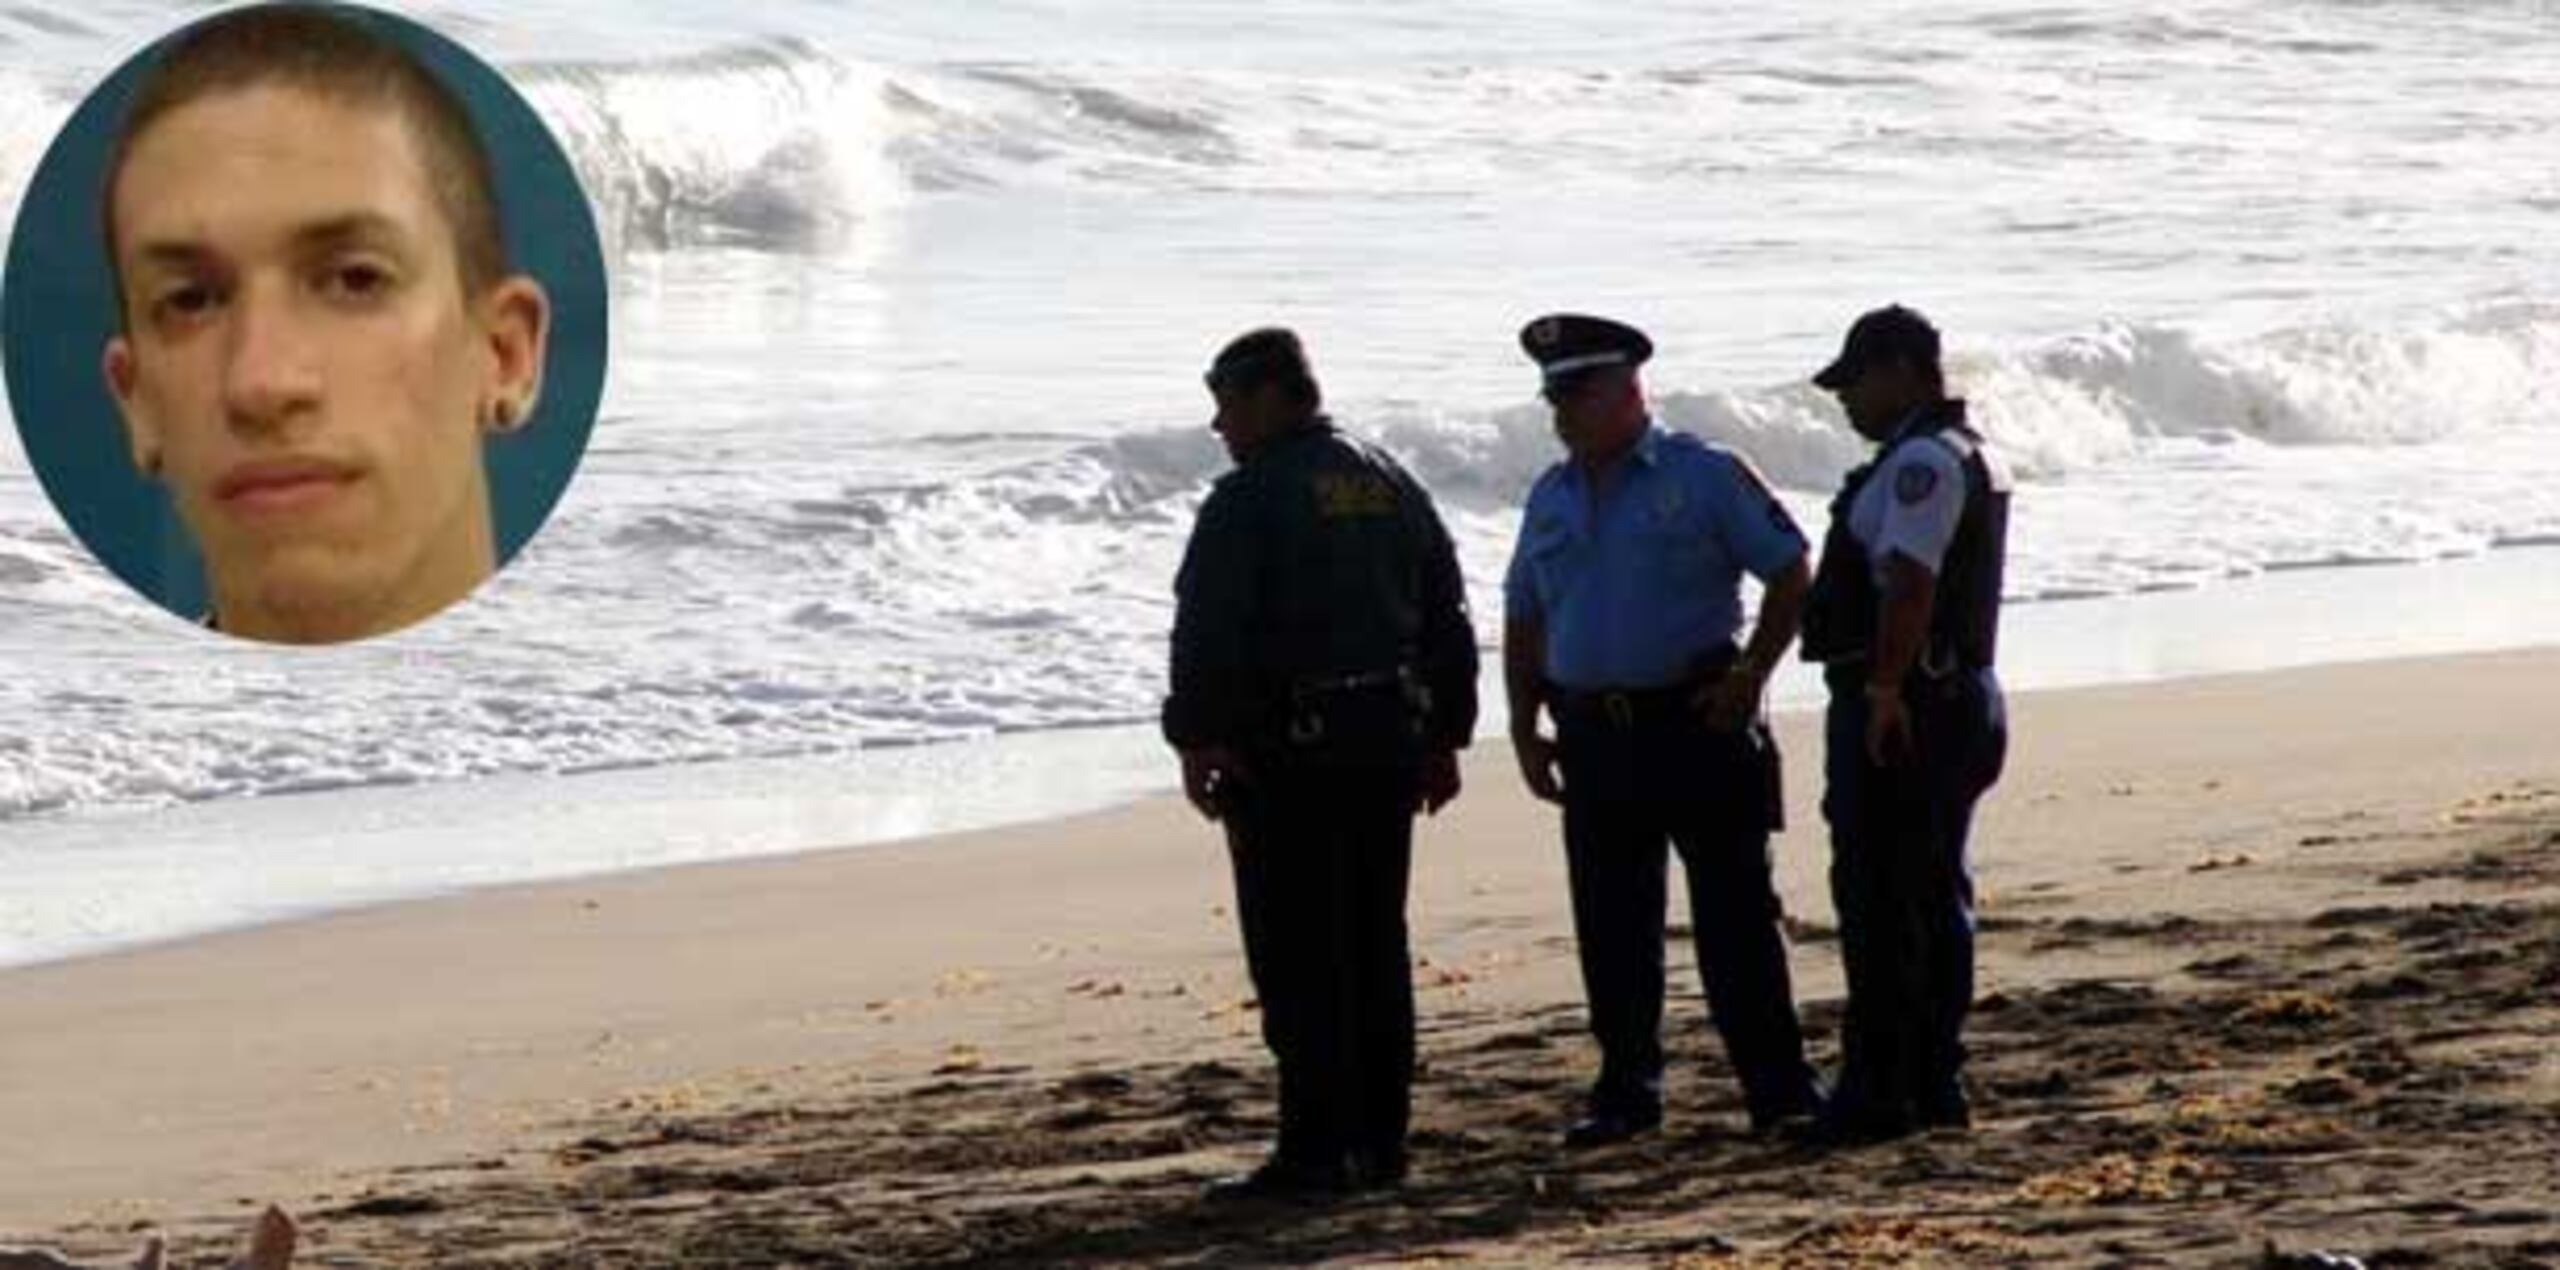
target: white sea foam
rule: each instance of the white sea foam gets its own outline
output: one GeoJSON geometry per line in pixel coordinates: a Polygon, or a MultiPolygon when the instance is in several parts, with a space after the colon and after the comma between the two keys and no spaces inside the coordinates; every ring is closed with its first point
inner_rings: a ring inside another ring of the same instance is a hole
{"type": "MultiPolygon", "coordinates": [[[[0,553],[0,584],[32,615],[15,651],[39,659],[64,629],[160,653],[61,664],[53,677],[12,684],[15,761],[0,780],[0,817],[346,786],[839,751],[872,745],[1145,718],[1158,690],[1170,579],[1196,498],[1227,462],[1204,430],[1192,424],[1063,443],[949,437],[936,474],[875,482],[828,460],[695,475],[673,487],[642,470],[585,484],[526,560],[445,623],[317,662],[219,646],[175,656],[162,618],[137,615],[61,535],[14,529],[0,553]],[[566,602],[579,612],[575,636],[543,629],[566,602]]],[[[2226,344],[2172,329],[2111,326],[2065,340],[1961,357],[1955,367],[1992,439],[2023,475],[2011,588],[2018,599],[2129,593],[2297,566],[2463,554],[2560,532],[2560,471],[2539,386],[2560,373],[2560,324],[2550,310],[2509,304],[2394,333],[2309,327],[2226,344]]],[[[1442,496],[1460,536],[1488,641],[1519,497],[1556,455],[1543,411],[1525,405],[1471,413],[1384,410],[1346,423],[1381,440],[1442,496]]],[[[1781,487],[1807,524],[1818,523],[1823,495],[1866,450],[1809,387],[1663,388],[1662,420],[1745,453],[1781,487]]]]}
{"type": "Polygon", "coordinates": [[[615,246],[658,250],[700,244],[742,244],[769,248],[820,249],[843,247],[898,204],[903,181],[885,159],[891,126],[878,70],[834,57],[803,42],[784,40],[672,58],[626,62],[539,62],[513,68],[515,81],[570,154],[615,246]]]}

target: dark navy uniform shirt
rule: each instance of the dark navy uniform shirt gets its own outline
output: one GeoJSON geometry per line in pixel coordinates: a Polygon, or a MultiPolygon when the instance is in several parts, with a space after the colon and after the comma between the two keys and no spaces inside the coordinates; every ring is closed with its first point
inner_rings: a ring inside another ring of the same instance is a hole
{"type": "Polygon", "coordinates": [[[1407,671],[1428,690],[1430,705],[1423,735],[1434,746],[1454,749],[1468,744],[1476,714],[1477,649],[1454,547],[1426,492],[1384,452],[1343,436],[1321,419],[1316,425],[1272,440],[1218,480],[1202,505],[1176,581],[1177,611],[1171,649],[1171,691],[1163,710],[1163,733],[1177,747],[1255,744],[1282,729],[1292,690],[1407,671]]]}
{"type": "Polygon", "coordinates": [[[1545,678],[1572,689],[1653,687],[1681,681],[1698,654],[1733,639],[1743,620],[1739,581],[1745,571],[1766,582],[1807,554],[1806,538],[1754,469],[1740,455],[1650,423],[1605,495],[1595,502],[1582,470],[1569,461],[1549,469],[1532,488],[1505,584],[1506,618],[1540,624],[1545,632],[1545,678]]]}

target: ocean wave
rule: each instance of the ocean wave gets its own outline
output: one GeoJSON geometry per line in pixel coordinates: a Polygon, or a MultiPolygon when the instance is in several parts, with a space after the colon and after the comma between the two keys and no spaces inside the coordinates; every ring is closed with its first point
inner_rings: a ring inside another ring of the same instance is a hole
{"type": "MultiPolygon", "coordinates": [[[[1949,373],[1994,444],[2024,483],[2089,490],[2192,471],[2211,481],[2308,481],[2300,464],[2366,466],[2361,455],[2481,434],[2511,434],[2549,426],[2546,385],[2560,374],[2560,307],[2504,304],[2404,327],[2308,326],[2222,341],[2183,328],[2116,324],[2011,350],[1957,353],[1949,373]]],[[[842,571],[871,597],[910,596],[887,604],[881,620],[922,607],[911,599],[947,579],[959,595],[996,574],[1048,568],[1025,544],[1092,555],[1176,540],[1200,497],[1230,462],[1206,427],[1191,423],[1073,441],[1051,437],[1046,455],[996,459],[930,478],[838,486],[760,508],[739,503],[639,510],[606,534],[609,544],[711,585],[736,568],[842,571]]],[[[1560,458],[1549,412],[1537,403],[1437,410],[1410,405],[1365,409],[1353,403],[1340,422],[1395,454],[1453,514],[1506,525],[1531,483],[1560,458]]],[[[1871,448],[1846,427],[1835,401],[1808,384],[1720,385],[1654,384],[1658,420],[1744,454],[1801,508],[1814,507],[1871,448]]],[[[2376,544],[2330,527],[2276,535],[2264,558],[2324,561],[2334,549],[2370,554],[2376,544]]],[[[1015,590],[1056,598],[1056,579],[1035,578],[1015,590]]],[[[2464,525],[2449,540],[2469,544],[2498,529],[2464,525]]],[[[992,451],[1021,454],[1016,438],[986,438],[992,451]]],[[[803,626],[841,621],[833,610],[793,619],[803,626]]],[[[2100,569],[2106,587],[2140,585],[2100,569]]],[[[2057,562],[2057,577],[2078,578],[2077,566],[2057,562]]]]}
{"type": "MultiPolygon", "coordinates": [[[[1009,435],[985,434],[988,460],[965,471],[849,473],[825,464],[664,486],[632,475],[561,511],[530,555],[439,624],[326,659],[293,658],[216,641],[173,646],[167,619],[134,601],[38,516],[31,491],[15,496],[24,523],[0,524],[0,652],[41,668],[0,693],[14,726],[0,730],[0,822],[84,810],[223,800],[299,790],[808,754],[1143,717],[1159,691],[1172,579],[1199,497],[1228,462],[1209,431],[1193,423],[1069,441],[1049,432],[1033,459],[1009,435]],[[44,649],[145,649],[148,654],[61,663],[44,649]],[[554,635],[573,604],[575,638],[554,635]]],[[[2551,538],[2560,520],[2544,448],[2540,389],[2560,368],[2560,311],[2504,304],[2397,327],[2305,326],[2245,339],[2215,339],[2183,328],[2112,325],[2015,349],[1960,353],[1952,370],[1992,437],[2023,475],[2010,586],[2019,600],[2121,594],[2277,569],[2429,558],[2551,538]]],[[[1482,617],[1494,614],[1522,491],[1558,456],[1546,411],[1532,404],[1430,411],[1345,404],[1344,424],[1395,453],[1439,495],[1482,617]]],[[[1655,395],[1662,420],[1750,455],[1803,517],[1867,449],[1809,385],[1668,385],[1655,395]]]]}
{"type": "Polygon", "coordinates": [[[2386,47],[2377,41],[2304,29],[2298,21],[2264,20],[2255,26],[2226,17],[2210,21],[2172,13],[2110,12],[2103,10],[2034,9],[2023,12],[1947,19],[1974,32],[2030,44],[2066,46],[2116,45],[2142,49],[2213,47],[2305,57],[2346,57],[2378,53],[2386,47]]]}
{"type": "MultiPolygon", "coordinates": [[[[17,208],[37,165],[70,111],[69,104],[36,80],[28,71],[17,66],[0,67],[0,201],[0,206],[17,208]]],[[[9,227],[0,223],[0,233],[9,227]]]]}
{"type": "Polygon", "coordinates": [[[840,247],[899,200],[903,184],[886,155],[892,124],[884,99],[886,74],[877,66],[839,58],[804,40],[776,40],[666,59],[623,62],[544,62],[514,68],[515,83],[552,129],[581,175],[608,239],[623,249],[663,249],[701,245],[734,245],[775,249],[840,247]]]}
{"type": "Polygon", "coordinates": [[[895,67],[838,54],[807,39],[780,38],[658,60],[536,62],[510,68],[516,84],[552,128],[581,175],[609,237],[620,249],[661,250],[706,246],[825,251],[859,245],[912,191],[997,186],[1054,173],[1112,185],[1145,179],[1149,172],[1212,170],[1239,163],[1244,147],[1210,107],[1182,96],[1178,83],[1120,83],[1049,66],[1005,64],[895,67]]]}
{"type": "MultiPolygon", "coordinates": [[[[1971,398],[1976,420],[2021,478],[2033,482],[2080,476],[2136,457],[2228,447],[2394,447],[2552,424],[2550,383],[2560,382],[2560,306],[2517,302],[2468,309],[2405,328],[2379,329],[2348,324],[2302,326],[2237,340],[2216,340],[2179,327],[2109,323],[2082,334],[2010,351],[1955,354],[1948,370],[1955,389],[1971,398]]],[[[970,481],[982,493],[1009,493],[1025,513],[1044,518],[1155,518],[1166,501],[1194,495],[1227,464],[1207,430],[1194,426],[1133,433],[1077,447],[1061,458],[999,470],[970,481]]],[[[1848,430],[1835,401],[1809,384],[1722,387],[1654,383],[1654,409],[1660,421],[1748,456],[1776,485],[1804,492],[1828,491],[1870,448],[1848,430]]],[[[1379,441],[1444,498],[1482,506],[1510,506],[1559,455],[1546,408],[1527,403],[1484,410],[1435,412],[1410,409],[1342,422],[1379,441]]]]}

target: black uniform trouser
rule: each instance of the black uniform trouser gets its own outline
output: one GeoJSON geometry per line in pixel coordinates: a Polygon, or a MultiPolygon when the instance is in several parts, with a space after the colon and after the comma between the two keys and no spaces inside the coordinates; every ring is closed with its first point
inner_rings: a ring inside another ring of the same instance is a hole
{"type": "Polygon", "coordinates": [[[1917,762],[1879,768],[1865,750],[1869,712],[1863,668],[1852,667],[1831,676],[1824,809],[1833,836],[1832,887],[1849,990],[1837,1098],[1845,1112],[1892,1117],[1961,1101],[1962,1030],[1974,990],[1974,895],[1967,847],[1974,807],[2000,775],[2007,749],[2006,703],[1991,670],[1962,671],[1937,681],[1915,673],[1906,686],[1917,762]]]}
{"type": "Polygon", "coordinates": [[[1710,730],[1676,694],[1657,694],[1640,707],[1617,707],[1584,698],[1555,706],[1564,790],[1564,831],[1580,964],[1603,1069],[1592,1099],[1598,1108],[1657,1108],[1664,1059],[1660,1031],[1665,985],[1665,918],[1667,850],[1676,846],[1683,862],[1700,971],[1708,1005],[1756,1123],[1812,1109],[1817,1098],[1814,1074],[1805,1060],[1771,871],[1770,842],[1776,786],[1774,741],[1762,724],[1731,734],[1710,730]]]}
{"type": "Polygon", "coordinates": [[[1294,1162],[1328,1163],[1354,1150],[1392,1156],[1404,1149],[1415,1048],[1415,1015],[1405,914],[1418,769],[1410,764],[1319,766],[1264,759],[1225,815],[1248,967],[1260,1002],[1264,1039],[1278,1062],[1280,1121],[1278,1155],[1294,1162]]]}

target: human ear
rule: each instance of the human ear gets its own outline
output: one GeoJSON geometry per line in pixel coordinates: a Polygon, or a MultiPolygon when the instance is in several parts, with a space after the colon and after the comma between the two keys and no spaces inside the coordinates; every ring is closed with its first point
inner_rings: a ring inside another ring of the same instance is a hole
{"type": "Polygon", "coordinates": [[[132,460],[137,470],[146,477],[157,478],[162,467],[162,440],[158,426],[138,397],[135,357],[129,338],[119,333],[108,341],[102,357],[102,373],[123,422],[132,460]]]}
{"type": "Polygon", "coordinates": [[[479,421],[485,431],[510,432],[529,423],[539,402],[550,321],[550,302],[540,283],[526,275],[513,275],[493,286],[482,299],[481,326],[489,358],[490,373],[481,397],[479,421]]]}

